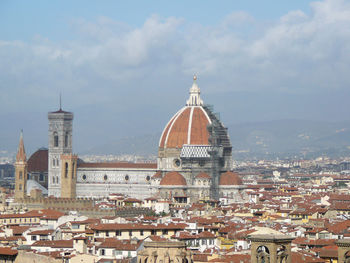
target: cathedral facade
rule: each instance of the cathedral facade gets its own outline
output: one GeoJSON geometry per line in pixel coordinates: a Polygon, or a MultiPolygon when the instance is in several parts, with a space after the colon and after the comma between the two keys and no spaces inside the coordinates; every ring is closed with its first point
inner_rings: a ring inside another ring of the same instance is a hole
{"type": "MultiPolygon", "coordinates": [[[[106,197],[114,193],[124,194],[135,198],[160,197],[164,199],[182,198],[193,201],[200,199],[218,199],[222,197],[227,197],[234,201],[240,201],[242,191],[244,187],[238,175],[232,171],[232,148],[227,129],[209,106],[204,105],[197,82],[197,78],[195,76],[186,105],[177,112],[166,125],[159,140],[157,163],[88,163],[81,160],[72,152],[72,141],[73,113],[61,110],[48,113],[49,129],[49,143],[46,155],[42,153],[36,155],[47,158],[47,188],[49,196],[70,198],[81,197],[90,197],[95,198],[106,197]]],[[[37,160],[33,157],[31,161],[31,166],[35,167],[36,162],[43,162],[43,160],[37,160]]]]}

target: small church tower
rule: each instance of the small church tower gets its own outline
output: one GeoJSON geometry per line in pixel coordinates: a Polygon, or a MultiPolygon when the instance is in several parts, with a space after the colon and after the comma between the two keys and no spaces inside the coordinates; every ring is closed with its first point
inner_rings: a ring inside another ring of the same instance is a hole
{"type": "Polygon", "coordinates": [[[61,197],[64,198],[76,198],[76,182],[77,166],[77,162],[78,158],[77,155],[69,154],[64,154],[66,155],[61,155],[61,197]]]}
{"type": "Polygon", "coordinates": [[[22,199],[26,197],[26,193],[27,173],[27,164],[26,155],[24,147],[23,136],[23,132],[21,132],[18,150],[17,152],[15,166],[15,200],[17,200],[22,199]]]}
{"type": "Polygon", "coordinates": [[[48,113],[49,127],[49,139],[48,174],[49,179],[48,184],[48,195],[50,196],[61,197],[61,187],[62,183],[60,179],[61,179],[62,169],[63,165],[61,163],[61,155],[72,154],[72,133],[73,113],[64,111],[61,108],[57,111],[48,113]]]}

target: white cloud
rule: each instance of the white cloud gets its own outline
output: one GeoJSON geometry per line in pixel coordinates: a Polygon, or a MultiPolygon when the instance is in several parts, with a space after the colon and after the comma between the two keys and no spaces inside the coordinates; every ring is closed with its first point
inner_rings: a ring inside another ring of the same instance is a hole
{"type": "Polygon", "coordinates": [[[71,94],[73,102],[82,105],[92,100],[109,100],[124,87],[137,91],[157,86],[157,82],[164,76],[169,83],[169,90],[179,78],[189,77],[194,71],[207,79],[209,83],[218,83],[215,87],[206,87],[207,91],[240,89],[259,90],[277,90],[282,89],[301,92],[305,91],[310,92],[320,89],[346,89],[349,84],[350,49],[348,44],[350,40],[350,4],[344,0],[327,0],[312,3],[310,15],[297,10],[291,11],[274,23],[261,26],[262,22],[243,12],[234,12],[216,25],[206,26],[190,23],[180,18],[171,17],[163,19],[155,15],[148,18],[142,26],[136,28],[105,17],[99,17],[95,22],[78,19],[72,21],[72,28],[76,34],[74,39],[60,42],[54,42],[40,37],[31,42],[18,42],[0,41],[0,88],[9,95],[0,98],[1,110],[17,106],[8,97],[16,96],[24,90],[33,96],[49,99],[60,90],[71,94]],[[145,78],[156,78],[148,81],[146,87],[145,78]],[[98,97],[95,93],[97,85],[99,90],[98,97]]]}

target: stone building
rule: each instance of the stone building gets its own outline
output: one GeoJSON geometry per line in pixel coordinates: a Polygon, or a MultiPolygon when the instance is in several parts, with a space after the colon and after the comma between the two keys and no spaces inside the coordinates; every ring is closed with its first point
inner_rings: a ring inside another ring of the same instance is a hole
{"type": "Polygon", "coordinates": [[[73,113],[65,111],[64,112],[61,108],[57,111],[48,113],[49,127],[49,135],[48,168],[48,194],[55,196],[61,196],[61,179],[63,171],[62,170],[63,165],[61,163],[61,156],[65,154],[72,154],[72,135],[73,117],[73,113]]]}
{"type": "Polygon", "coordinates": [[[23,133],[21,132],[19,145],[16,157],[15,168],[15,200],[17,200],[25,197],[26,195],[27,181],[27,162],[23,139],[23,133]]]}
{"type": "Polygon", "coordinates": [[[251,263],[263,263],[267,262],[274,263],[292,263],[291,243],[294,238],[290,236],[284,235],[272,235],[266,234],[268,235],[252,235],[247,237],[251,242],[251,263]]]}
{"type": "MultiPolygon", "coordinates": [[[[242,194],[244,187],[237,173],[232,172],[232,148],[227,129],[211,107],[204,105],[197,82],[197,78],[195,76],[190,91],[190,95],[185,106],[178,111],[165,126],[159,141],[157,163],[86,163],[73,154],[72,144],[73,118],[73,113],[61,109],[48,113],[49,127],[49,143],[46,158],[44,150],[33,155],[41,156],[47,160],[48,181],[47,186],[49,196],[70,198],[81,197],[104,197],[114,193],[119,193],[142,199],[152,196],[159,196],[170,199],[178,197],[185,198],[190,201],[201,199],[228,197],[235,201],[242,201],[242,194]]],[[[44,175],[46,171],[39,171],[39,178],[44,175]]],[[[32,157],[34,161],[38,162],[37,158],[32,157]]]]}
{"type": "Polygon", "coordinates": [[[173,262],[188,263],[193,263],[191,251],[186,250],[186,246],[185,242],[163,241],[159,241],[155,242],[145,241],[144,244],[144,249],[138,253],[137,260],[138,263],[154,263],[158,262],[169,263],[173,262]]]}

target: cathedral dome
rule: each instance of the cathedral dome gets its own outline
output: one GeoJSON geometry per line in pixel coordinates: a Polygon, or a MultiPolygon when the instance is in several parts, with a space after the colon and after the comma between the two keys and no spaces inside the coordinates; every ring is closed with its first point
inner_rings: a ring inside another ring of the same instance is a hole
{"type": "Polygon", "coordinates": [[[235,173],[231,171],[228,171],[222,174],[221,173],[219,185],[227,186],[230,185],[242,185],[242,180],[237,173],[235,173]]]}
{"type": "Polygon", "coordinates": [[[168,172],[162,179],[160,182],[160,185],[167,186],[186,186],[187,184],[185,179],[180,173],[176,172],[168,172]]]}
{"type": "Polygon", "coordinates": [[[28,163],[28,172],[47,172],[48,170],[48,149],[44,148],[41,148],[32,154],[28,160],[27,165],[28,163]]]}
{"type": "Polygon", "coordinates": [[[232,152],[232,147],[227,129],[220,120],[218,115],[214,113],[212,106],[204,105],[200,95],[200,90],[197,84],[197,78],[194,76],[192,87],[190,88],[189,97],[185,106],[176,113],[165,126],[159,141],[157,165],[158,170],[165,171],[170,171],[175,170],[179,171],[187,165],[193,165],[202,169],[208,169],[210,165],[208,161],[210,157],[209,150],[212,148],[207,146],[213,145],[218,147],[218,153],[221,159],[220,162],[223,166],[223,170],[231,170],[232,152]]]}
{"type": "Polygon", "coordinates": [[[159,142],[159,148],[181,148],[184,144],[197,145],[209,145],[209,134],[207,130],[207,125],[211,123],[211,120],[207,112],[203,106],[203,102],[200,97],[200,90],[196,82],[196,76],[194,76],[194,81],[192,86],[190,90],[190,97],[186,104],[186,106],[179,110],[170,120],[165,127],[159,142]]]}
{"type": "Polygon", "coordinates": [[[211,121],[205,110],[200,106],[186,106],[179,111],[172,117],[170,121],[166,126],[163,132],[160,140],[159,147],[164,148],[181,148],[184,144],[201,145],[209,145],[208,138],[209,140],[209,134],[207,130],[207,125],[211,123],[211,121]]]}

